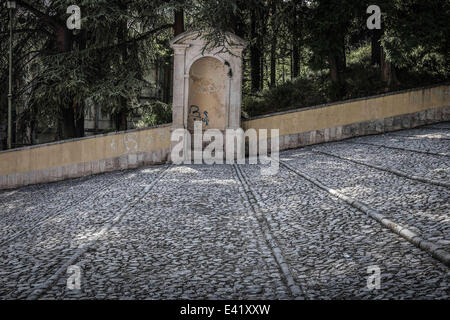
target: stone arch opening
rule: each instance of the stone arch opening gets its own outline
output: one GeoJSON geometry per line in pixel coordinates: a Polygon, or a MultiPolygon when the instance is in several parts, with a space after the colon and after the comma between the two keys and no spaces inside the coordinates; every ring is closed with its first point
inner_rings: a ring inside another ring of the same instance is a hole
{"type": "Polygon", "coordinates": [[[194,121],[201,121],[203,130],[214,129],[224,130],[228,127],[227,110],[227,101],[228,83],[227,68],[222,61],[214,57],[208,56],[204,56],[193,62],[189,70],[189,83],[187,119],[187,126],[188,130],[194,130],[194,121]]]}

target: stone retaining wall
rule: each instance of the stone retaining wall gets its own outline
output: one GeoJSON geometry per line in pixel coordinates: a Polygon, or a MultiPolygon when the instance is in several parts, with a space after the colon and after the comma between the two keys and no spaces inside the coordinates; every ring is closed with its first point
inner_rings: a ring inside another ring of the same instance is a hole
{"type": "Polygon", "coordinates": [[[354,137],[375,134],[412,128],[419,126],[445,121],[450,121],[450,86],[446,85],[423,88],[361,99],[312,107],[256,117],[243,123],[244,131],[251,128],[258,129],[279,129],[279,142],[280,150],[283,150],[332,141],[336,141],[354,137]]]}
{"type": "Polygon", "coordinates": [[[134,168],[145,165],[165,163],[168,159],[170,151],[170,124],[146,129],[128,131],[53,143],[0,152],[0,189],[8,189],[33,184],[50,182],[96,174],[104,172],[134,168]]]}
{"type": "Polygon", "coordinates": [[[333,141],[337,141],[354,137],[383,133],[412,128],[428,124],[436,123],[444,121],[450,121],[450,107],[442,107],[424,111],[391,117],[380,119],[367,121],[317,130],[280,136],[280,150],[285,150],[310,145],[333,141]]]}

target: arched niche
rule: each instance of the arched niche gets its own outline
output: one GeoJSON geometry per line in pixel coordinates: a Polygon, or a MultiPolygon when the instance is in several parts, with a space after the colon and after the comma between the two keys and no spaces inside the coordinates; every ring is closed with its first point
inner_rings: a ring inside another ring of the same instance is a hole
{"type": "Polygon", "coordinates": [[[189,69],[188,115],[187,116],[187,129],[193,132],[194,125],[194,121],[202,121],[202,130],[213,129],[225,130],[228,125],[227,94],[229,87],[229,80],[226,65],[220,60],[214,57],[208,56],[196,59],[189,69]]]}
{"type": "Polygon", "coordinates": [[[233,34],[227,34],[226,48],[216,48],[209,50],[204,50],[205,40],[199,31],[181,33],[170,42],[174,52],[173,111],[173,129],[192,129],[192,113],[191,106],[195,102],[202,104],[199,108],[200,115],[206,110],[210,119],[209,125],[202,128],[220,129],[224,130],[228,128],[236,129],[241,127],[241,112],[242,62],[242,53],[247,44],[244,40],[233,34]],[[207,84],[211,84],[215,87],[208,91],[207,84]]]}

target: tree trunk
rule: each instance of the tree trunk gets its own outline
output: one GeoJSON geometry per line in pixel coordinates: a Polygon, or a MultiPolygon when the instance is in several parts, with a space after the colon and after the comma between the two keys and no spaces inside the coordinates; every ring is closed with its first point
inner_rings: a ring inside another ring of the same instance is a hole
{"type": "MultiPolygon", "coordinates": [[[[76,102],[74,102],[74,106],[73,111],[74,109],[75,129],[75,136],[78,137],[84,137],[85,133],[85,128],[84,124],[85,120],[85,114],[84,116],[85,108],[84,101],[76,105],[76,102]]],[[[80,34],[80,35],[77,42],[78,42],[78,46],[79,50],[85,50],[87,47],[87,34],[85,30],[83,30],[80,34]]],[[[82,61],[79,61],[80,65],[82,64],[82,61]]]]}
{"type": "MultiPolygon", "coordinates": [[[[60,121],[61,128],[59,128],[58,136],[62,139],[70,139],[76,137],[75,117],[73,105],[61,105],[60,108],[61,123],[60,121]]],[[[70,30],[68,30],[65,26],[61,25],[56,28],[56,44],[58,53],[68,52],[72,50],[73,46],[73,36],[70,30]]]]}
{"type": "Polygon", "coordinates": [[[272,0],[271,11],[272,19],[271,17],[272,33],[271,45],[270,58],[270,87],[275,87],[276,85],[276,55],[277,45],[278,27],[277,22],[275,19],[275,17],[277,13],[277,4],[276,0],[272,0]]]}
{"type": "Polygon", "coordinates": [[[386,60],[386,57],[384,51],[382,51],[381,66],[381,75],[382,79],[386,84],[385,92],[386,91],[388,91],[393,88],[399,84],[399,82],[396,75],[395,67],[392,62],[386,60]]]}
{"type": "Polygon", "coordinates": [[[346,69],[347,65],[346,55],[346,51],[345,40],[343,40],[342,45],[342,59],[338,61],[340,61],[342,63],[339,70],[342,73],[344,73],[346,69]]]}
{"type": "Polygon", "coordinates": [[[271,49],[270,64],[270,81],[271,87],[275,87],[276,85],[276,55],[277,39],[275,35],[274,35],[272,39],[271,49]]]}
{"type": "Polygon", "coordinates": [[[250,50],[251,78],[251,89],[252,93],[256,93],[256,92],[260,91],[260,86],[261,78],[260,80],[261,70],[261,54],[259,46],[259,37],[257,29],[257,16],[254,9],[251,13],[251,39],[252,41],[250,46],[250,50]]]}
{"type": "Polygon", "coordinates": [[[299,47],[298,40],[294,38],[293,45],[293,53],[292,57],[293,63],[293,71],[292,69],[293,78],[295,78],[299,76],[300,72],[300,51],[299,47]]]}
{"type": "Polygon", "coordinates": [[[261,64],[260,73],[261,71],[260,78],[260,90],[263,90],[264,88],[264,80],[265,62],[265,58],[264,53],[262,53],[261,58],[261,64]]]}
{"type": "MultiPolygon", "coordinates": [[[[117,114],[116,127],[116,131],[123,131],[128,129],[127,123],[128,109],[128,102],[126,98],[122,97],[119,100],[121,105],[117,114]]],[[[118,43],[124,43],[128,40],[128,35],[127,20],[120,22],[118,34],[118,43]]],[[[129,58],[127,45],[123,44],[121,47],[121,53],[122,59],[121,63],[126,67],[128,63],[129,58]]],[[[127,6],[126,4],[120,9],[126,10],[127,6]]]]}
{"type": "Polygon", "coordinates": [[[343,72],[345,60],[340,54],[329,53],[328,60],[330,67],[330,77],[332,81],[334,89],[334,99],[342,99],[345,95],[345,87],[343,81],[343,72]]]}
{"type": "Polygon", "coordinates": [[[35,143],[36,132],[37,120],[37,111],[35,107],[33,106],[31,106],[30,115],[30,124],[29,129],[30,127],[29,143],[32,145],[36,144],[35,143]]]}
{"type": "Polygon", "coordinates": [[[62,107],[61,110],[61,114],[60,129],[58,133],[59,138],[64,140],[74,138],[76,133],[75,124],[74,114],[72,106],[66,108],[62,107]]]}
{"type": "MultiPolygon", "coordinates": [[[[26,2],[18,1],[18,5],[26,10],[31,12],[38,17],[41,23],[53,29],[52,35],[54,36],[52,45],[54,50],[57,54],[71,51],[73,47],[73,36],[72,31],[67,28],[65,22],[59,20],[39,10],[26,2]]],[[[73,138],[75,134],[75,129],[73,107],[62,104],[59,108],[59,117],[57,127],[57,138],[73,138]]]]}
{"type": "Polygon", "coordinates": [[[339,75],[337,62],[336,60],[336,56],[332,53],[330,53],[328,57],[328,60],[330,68],[330,76],[333,83],[338,84],[340,83],[340,79],[339,75]]]}
{"type": "Polygon", "coordinates": [[[372,65],[381,65],[381,60],[382,50],[380,41],[381,39],[381,34],[382,34],[381,30],[375,29],[376,30],[372,30],[371,47],[371,61],[372,65]]]}
{"type": "Polygon", "coordinates": [[[79,115],[75,121],[75,136],[78,137],[84,137],[85,129],[84,125],[85,119],[84,115],[83,113],[80,117],[79,115]]]}
{"type": "Polygon", "coordinates": [[[184,11],[182,10],[177,10],[175,12],[174,32],[174,36],[176,36],[184,32],[184,11]]]}
{"type": "Polygon", "coordinates": [[[126,130],[128,129],[128,125],[127,121],[128,117],[128,113],[127,110],[123,110],[120,114],[120,126],[121,130],[126,130]]]}
{"type": "Polygon", "coordinates": [[[335,83],[342,83],[343,78],[343,74],[345,70],[346,66],[346,62],[345,47],[341,53],[339,49],[337,52],[329,52],[328,59],[328,60],[330,67],[330,72],[331,80],[335,83]]]}
{"type": "Polygon", "coordinates": [[[242,38],[245,38],[245,24],[243,20],[242,13],[243,10],[245,10],[246,0],[237,0],[236,3],[238,9],[235,15],[234,13],[231,20],[233,24],[233,25],[229,26],[230,30],[234,30],[232,31],[238,36],[242,38]]]}
{"type": "Polygon", "coordinates": [[[84,122],[85,118],[84,113],[84,103],[78,104],[77,105],[75,101],[74,104],[74,109],[73,107],[74,116],[75,136],[76,137],[84,137],[84,122]]]}
{"type": "Polygon", "coordinates": [[[298,24],[297,20],[298,16],[298,9],[296,4],[294,2],[294,17],[292,35],[292,77],[295,78],[299,76],[300,70],[300,56],[299,39],[298,24]]]}

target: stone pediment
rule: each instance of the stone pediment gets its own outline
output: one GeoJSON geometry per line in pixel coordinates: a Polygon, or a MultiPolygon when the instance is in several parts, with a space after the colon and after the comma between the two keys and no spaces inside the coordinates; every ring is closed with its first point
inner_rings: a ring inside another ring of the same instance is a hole
{"type": "MultiPolygon", "coordinates": [[[[180,34],[170,41],[170,46],[174,48],[178,46],[203,46],[206,41],[203,37],[201,31],[188,31],[180,34]]],[[[234,34],[228,32],[226,34],[227,38],[227,42],[229,45],[229,49],[244,49],[247,45],[247,41],[234,34]]]]}

